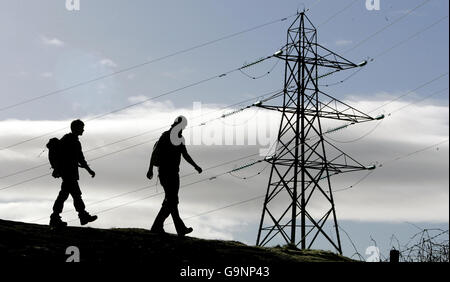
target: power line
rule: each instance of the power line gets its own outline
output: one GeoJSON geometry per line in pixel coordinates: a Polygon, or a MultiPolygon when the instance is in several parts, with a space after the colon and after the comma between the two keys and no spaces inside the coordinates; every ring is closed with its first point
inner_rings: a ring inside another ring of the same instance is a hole
{"type": "MultiPolygon", "coordinates": [[[[282,93],[282,90],[275,90],[256,97],[244,100],[221,108],[218,110],[210,111],[207,113],[196,116],[190,119],[195,119],[229,108],[246,103],[252,100],[259,99],[265,100],[263,99],[270,95],[282,93]]],[[[113,145],[138,137],[161,130],[165,128],[171,124],[166,125],[155,129],[149,130],[139,134],[128,137],[109,143],[86,150],[85,153],[91,152],[108,146],[113,145]]],[[[26,172],[48,165],[48,161],[39,165],[25,169],[14,172],[6,175],[0,176],[0,179],[2,179],[17,175],[26,172]]],[[[208,123],[221,118],[225,118],[231,115],[253,106],[254,104],[247,106],[244,108],[236,110],[231,113],[221,115],[223,116],[206,121],[194,126],[189,127],[192,128],[199,126],[202,126],[208,123]]],[[[157,139],[155,138],[144,142],[139,144],[140,145],[148,143],[157,139]]],[[[136,147],[138,145],[134,145],[119,151],[136,147]]],[[[269,97],[274,97],[273,95],[269,97]]]]}
{"type": "MultiPolygon", "coordinates": [[[[447,16],[442,17],[425,28],[411,35],[405,39],[382,51],[376,55],[372,58],[369,58],[368,61],[372,62],[377,59],[385,55],[394,49],[411,40],[421,34],[427,31],[445,19],[448,18],[448,14],[447,16]]],[[[350,75],[339,81],[332,83],[325,84],[320,86],[328,87],[333,86],[344,83],[344,82],[348,80],[365,68],[358,68],[357,70],[350,74],[350,75]]]]}
{"type": "MultiPolygon", "coordinates": [[[[371,130],[359,137],[351,140],[345,141],[340,141],[335,139],[328,136],[327,135],[327,139],[329,139],[335,142],[342,143],[350,143],[358,141],[366,137],[372,133],[379,127],[386,117],[390,117],[392,114],[402,110],[410,106],[421,102],[431,97],[444,92],[448,90],[448,86],[447,88],[440,90],[434,92],[418,100],[411,102],[392,111],[388,114],[378,123],[371,130]]],[[[323,133],[326,134],[332,133],[338,130],[347,128],[349,126],[354,124],[352,123],[343,126],[336,128],[338,129],[333,129],[323,133]]]]}
{"type": "MultiPolygon", "coordinates": [[[[152,97],[134,104],[129,105],[107,113],[99,115],[88,120],[87,121],[98,119],[111,114],[116,113],[121,111],[144,103],[164,96],[169,95],[187,88],[192,87],[197,85],[214,79],[223,77],[230,73],[238,70],[242,72],[242,68],[243,69],[255,63],[251,63],[230,71],[191,84],[162,94],[158,96],[152,97]]],[[[7,149],[29,142],[58,132],[67,128],[68,127],[64,127],[51,132],[46,133],[46,134],[27,139],[23,141],[19,142],[0,149],[0,151],[7,149]]],[[[291,17],[296,16],[296,14],[281,19],[258,26],[253,29],[280,21],[284,21],[291,17]]],[[[258,63],[263,61],[272,57],[271,55],[267,57],[259,60],[258,63]]],[[[323,24],[328,23],[329,19],[335,17],[336,13],[328,19],[323,24]]],[[[342,10],[339,13],[347,9],[352,5],[348,5],[342,10]]],[[[200,47],[193,47],[184,50],[196,49],[200,47]]],[[[117,73],[126,71],[127,69],[117,71],[117,73]]],[[[208,45],[208,43],[197,45],[197,46],[208,45]]],[[[220,40],[210,41],[211,42],[216,42],[224,39],[218,39],[220,40]]],[[[72,89],[81,85],[71,86],[72,89]]],[[[165,56],[154,60],[161,60],[165,56]]],[[[320,2],[320,0],[313,5],[314,6],[320,2]]],[[[97,79],[93,79],[88,81],[91,82],[97,79]]],[[[185,51],[180,51],[175,53],[178,53],[185,51]]],[[[235,34],[244,33],[242,32],[238,33],[235,34]]],[[[145,63],[141,64],[138,65],[147,64],[145,63]]],[[[171,55],[167,55],[170,57],[171,55]]],[[[99,78],[101,79],[105,77],[99,78]]],[[[2,110],[0,107],[0,111],[2,110]]],[[[354,2],[350,3],[353,4],[354,2]]]]}
{"type": "Polygon", "coordinates": [[[355,3],[360,0],[354,0],[351,2],[342,9],[337,12],[331,16],[323,22],[318,25],[317,25],[316,29],[318,29],[320,25],[321,26],[327,23],[332,19],[349,8],[355,3]]]}
{"type": "MultiPolygon", "coordinates": [[[[129,146],[100,156],[93,159],[88,160],[93,161],[122,152],[142,145],[147,144],[153,141],[155,141],[159,138],[154,138],[149,140],[129,146]]],[[[20,185],[26,183],[45,177],[51,175],[51,173],[47,173],[42,175],[24,180],[17,183],[12,184],[2,188],[0,188],[0,191],[9,189],[20,185]]],[[[196,126],[198,126],[206,124],[205,122],[203,123],[196,126]]],[[[210,122],[217,119],[218,118],[207,121],[210,122]]],[[[245,107],[248,108],[248,107],[249,106],[245,107]]]]}
{"type": "MultiPolygon", "coordinates": [[[[247,29],[228,35],[209,41],[184,49],[175,52],[164,56],[128,67],[108,74],[99,76],[95,78],[80,82],[67,87],[56,90],[42,95],[6,106],[0,108],[0,111],[2,111],[35,101],[43,98],[65,92],[72,89],[82,86],[119,74],[127,72],[131,70],[145,66],[181,54],[216,43],[239,35],[256,30],[262,28],[266,26],[285,21],[292,17],[297,16],[297,14],[293,14],[282,18],[258,25],[254,27],[247,29]]],[[[334,14],[323,23],[324,24],[328,22],[338,14],[342,12],[352,5],[349,5],[338,13],[334,14]]],[[[316,3],[306,10],[309,10],[321,1],[319,0],[316,3]]],[[[355,1],[351,3],[352,4],[357,1],[355,1]]]]}
{"type": "Polygon", "coordinates": [[[369,113],[371,113],[384,107],[416,91],[438,80],[448,75],[449,73],[447,72],[442,74],[441,74],[434,78],[426,82],[407,92],[406,93],[396,97],[388,102],[380,106],[375,108],[368,112],[369,113]]]}
{"type": "MultiPolygon", "coordinates": [[[[231,207],[256,200],[265,196],[258,196],[238,202],[230,204],[226,206],[198,214],[184,219],[187,219],[200,216],[218,211],[231,207]]],[[[396,161],[409,156],[420,153],[434,147],[449,141],[447,138],[446,140],[439,142],[421,149],[398,157],[392,160],[385,161],[383,164],[390,162],[396,161]]],[[[156,196],[163,193],[159,193],[155,194],[152,194],[132,201],[126,202],[117,206],[114,206],[110,208],[99,211],[97,214],[108,212],[115,209],[134,203],[156,196]]],[[[230,171],[222,173],[218,175],[193,182],[183,186],[182,187],[190,186],[196,184],[209,180],[213,180],[220,176],[228,174],[234,170],[230,170],[230,171]]],[[[373,171],[371,171],[366,175],[364,176],[354,184],[346,188],[336,190],[333,192],[339,192],[348,190],[354,188],[369,176],[371,175],[373,171]]],[[[68,222],[74,222],[77,219],[74,219],[68,222]]],[[[133,191],[124,193],[124,194],[128,194],[133,191]]],[[[96,203],[90,204],[92,205],[96,203]]]]}
{"type": "MultiPolygon", "coordinates": [[[[444,140],[425,147],[415,151],[405,154],[399,156],[395,158],[388,160],[386,160],[377,165],[379,166],[377,167],[382,167],[386,164],[393,162],[424,152],[428,150],[436,147],[449,141],[449,139],[444,140]]],[[[346,188],[335,190],[332,192],[340,192],[356,188],[354,187],[362,182],[372,174],[376,170],[371,170],[354,184],[349,186],[346,188]]]]}
{"type": "MultiPolygon", "coordinates": [[[[436,77],[432,79],[401,95],[374,109],[373,109],[367,113],[371,113],[392,103],[432,83],[449,74],[447,72],[436,77]]],[[[400,111],[409,106],[420,102],[433,96],[443,92],[449,88],[447,88],[434,92],[417,101],[412,102],[393,111],[386,116],[391,116],[392,113],[400,111]]],[[[381,123],[381,120],[375,127],[365,134],[353,140],[347,141],[339,141],[332,138],[328,136],[327,138],[333,141],[340,143],[349,143],[357,141],[369,135],[377,129],[381,123]]],[[[339,130],[344,129],[356,123],[349,123],[344,125],[337,128],[331,129],[323,133],[326,134],[333,133],[339,130]]],[[[316,138],[320,138],[317,135],[316,138]]],[[[383,119],[385,118],[383,114],[383,119]]]]}
{"type": "MultiPolygon", "coordinates": [[[[152,185],[149,185],[133,190],[125,192],[120,194],[114,195],[105,199],[91,203],[87,204],[90,206],[96,205],[100,203],[101,203],[114,199],[127,195],[144,190],[148,189],[152,187],[156,187],[156,184],[152,185]]],[[[203,172],[227,165],[239,161],[258,155],[257,152],[256,154],[252,154],[242,157],[228,161],[215,165],[203,169],[203,172]]],[[[36,222],[45,219],[49,218],[47,217],[40,217],[42,218],[35,219],[28,221],[27,219],[27,222],[36,222]]],[[[194,175],[197,172],[192,172],[194,173],[191,173],[180,176],[180,179],[194,175]]],[[[74,211],[74,209],[70,209],[63,212],[63,213],[67,213],[73,211],[74,211]]],[[[156,193],[155,196],[158,195],[163,194],[163,192],[159,192],[161,193],[156,193]]]]}
{"type": "MultiPolygon", "coordinates": [[[[154,197],[158,194],[152,194],[132,201],[126,202],[122,204],[105,209],[96,212],[96,214],[99,214],[111,211],[112,210],[140,201],[150,198],[154,197]]],[[[228,174],[234,170],[230,170],[225,172],[224,172],[211,177],[201,179],[181,186],[181,188],[185,188],[202,182],[215,180],[216,179],[221,176],[228,174]]],[[[76,220],[77,219],[72,220],[68,222],[72,222],[76,220]]],[[[256,155],[258,154],[253,154],[256,155]]]]}
{"type": "Polygon", "coordinates": [[[361,67],[359,68],[343,79],[337,82],[326,84],[319,85],[319,86],[328,87],[337,85],[343,83],[348,80],[354,76],[362,70],[364,69],[361,67]]]}
{"type": "MultiPolygon", "coordinates": [[[[207,214],[208,214],[222,210],[228,208],[246,203],[259,199],[264,197],[266,195],[262,195],[255,197],[237,202],[218,208],[212,210],[188,217],[187,217],[183,219],[188,219],[201,216],[207,214]]],[[[374,171],[372,171],[374,170],[370,171],[364,176],[356,182],[346,188],[339,189],[332,191],[335,193],[344,191],[352,189],[362,182],[371,175],[374,171]]],[[[449,140],[446,140],[432,145],[425,148],[406,155],[404,157],[419,153],[429,149],[430,148],[448,141],[449,140]]],[[[347,235],[350,240],[351,240],[349,236],[347,235]]],[[[346,234],[345,230],[344,231],[346,234]]]]}
{"type": "Polygon", "coordinates": [[[147,61],[104,75],[91,79],[74,84],[70,86],[53,91],[36,97],[19,102],[0,108],[0,111],[2,111],[35,101],[43,98],[65,92],[72,89],[85,85],[119,74],[127,72],[134,69],[138,68],[179,55],[200,48],[234,37],[252,31],[280,22],[282,22],[296,15],[294,14],[285,17],[262,24],[234,33],[212,40],[191,47],[151,60],[147,61]]]}
{"type": "MultiPolygon", "coordinates": [[[[178,54],[207,45],[208,45],[221,40],[259,28],[266,25],[272,24],[279,21],[283,21],[296,15],[293,15],[274,21],[240,32],[215,40],[189,48],[183,50],[160,58],[154,60],[161,60],[167,57],[174,56],[174,54],[178,54]]],[[[173,91],[170,91],[159,96],[153,97],[144,101],[121,108],[115,111],[110,112],[93,118],[93,119],[97,119],[108,115],[146,102],[150,100],[156,99],[166,95],[168,95],[186,88],[194,86],[218,77],[212,77],[211,78],[189,85],[186,87],[180,88],[173,91]]],[[[380,33],[397,22],[410,14],[415,10],[426,4],[429,0],[427,0],[395,21],[382,29],[378,31],[370,37],[372,37],[380,33]]],[[[30,141],[58,132],[67,128],[66,127],[46,134],[42,136],[38,136],[24,141],[13,144],[4,148],[0,149],[1,150],[7,149],[30,141]]],[[[328,22],[338,14],[347,9],[356,1],[353,1],[342,10],[328,18],[322,25],[328,22]]],[[[360,71],[358,70],[347,78],[344,80],[348,79],[360,71]]],[[[220,77],[224,77],[227,73],[222,74],[218,76],[220,77]]],[[[122,73],[128,69],[117,71],[122,73]]],[[[351,49],[346,51],[347,52],[357,47],[357,45],[351,49]]],[[[320,0],[313,5],[314,6],[320,2],[320,0]]],[[[247,65],[238,70],[242,71],[242,68],[247,67],[247,65]]],[[[147,62],[139,65],[147,64],[147,62]]],[[[269,55],[266,59],[271,57],[269,55]]],[[[366,38],[364,41],[369,40],[366,38]]],[[[358,45],[362,44],[360,42],[358,45]]]]}
{"type": "MultiPolygon", "coordinates": [[[[187,220],[198,217],[202,216],[216,212],[229,208],[233,207],[247,203],[252,202],[256,200],[261,199],[265,197],[265,195],[261,195],[241,201],[235,202],[221,207],[206,211],[201,213],[186,217],[183,218],[183,220],[187,220]]],[[[167,223],[164,225],[169,225],[174,223],[167,223]]]]}
{"type": "MultiPolygon", "coordinates": [[[[152,139],[125,147],[121,149],[108,153],[102,155],[95,158],[89,160],[89,161],[93,161],[122,152],[142,145],[147,144],[153,141],[155,141],[159,138],[152,138],[152,139]]],[[[47,173],[36,177],[30,178],[26,180],[15,183],[2,188],[0,188],[0,191],[6,190],[22,184],[30,182],[47,176],[51,175],[51,173],[47,173]]],[[[202,125],[205,124],[204,122],[202,125]]]]}
{"type": "Polygon", "coordinates": [[[255,177],[260,175],[261,174],[269,167],[270,163],[267,163],[263,168],[256,173],[252,175],[248,176],[239,176],[232,173],[234,172],[230,172],[229,174],[234,177],[241,180],[246,180],[251,179],[255,177]]]}
{"type": "Polygon", "coordinates": [[[374,56],[376,58],[378,58],[385,55],[387,53],[405,43],[421,34],[426,31],[427,31],[445,19],[448,18],[448,15],[441,18],[434,22],[430,25],[423,29],[411,35],[407,38],[386,49],[374,56]]]}
{"type": "Polygon", "coordinates": [[[307,12],[311,10],[313,8],[322,1],[320,0],[315,0],[317,1],[313,4],[308,8],[307,8],[305,12],[307,12]]]}
{"type": "MultiPolygon", "coordinates": [[[[120,149],[100,156],[93,159],[88,160],[93,161],[118,153],[146,144],[153,141],[157,140],[159,138],[152,138],[152,139],[139,143],[120,149]]],[[[50,173],[47,173],[36,177],[30,178],[20,182],[12,184],[2,188],[0,188],[0,191],[12,188],[13,187],[18,186],[22,184],[36,180],[50,175],[50,173]]],[[[221,117],[210,120],[206,122],[204,122],[196,126],[201,126],[204,125],[209,122],[222,118],[229,116],[230,115],[222,115],[221,117]]],[[[275,96],[283,92],[277,91],[273,91],[267,94],[271,94],[275,93],[275,96]]],[[[251,107],[252,106],[248,106],[242,109],[247,109],[251,107]]],[[[30,169],[26,169],[26,171],[32,170],[30,169]]],[[[189,127],[191,128],[196,127],[194,126],[189,127]]],[[[41,168],[42,165],[37,166],[41,168]]],[[[19,173],[13,173],[15,175],[19,173]]],[[[99,148],[98,146],[97,149],[99,148]]]]}
{"type": "MultiPolygon", "coordinates": [[[[227,205],[227,206],[222,207],[195,215],[184,219],[187,219],[200,216],[218,211],[231,207],[259,199],[266,195],[261,195],[256,197],[255,197],[227,205]]],[[[97,214],[108,212],[115,209],[147,199],[163,193],[159,193],[157,194],[153,194],[131,201],[99,211],[97,214]]],[[[229,174],[236,169],[234,169],[217,175],[212,177],[202,179],[182,186],[181,188],[192,185],[207,181],[214,180],[223,175],[229,174]]],[[[369,173],[352,185],[351,185],[346,188],[336,190],[333,192],[338,192],[348,190],[354,188],[364,180],[370,175],[371,175],[373,171],[370,171],[369,173]]],[[[77,219],[74,219],[68,222],[74,222],[77,219]]],[[[249,166],[244,166],[245,168],[249,166]]],[[[257,162],[253,163],[254,164],[257,162]]]]}
{"type": "Polygon", "coordinates": [[[329,139],[335,142],[340,143],[352,143],[361,140],[366,137],[373,133],[376,129],[380,126],[384,119],[382,120],[381,120],[370,130],[364,134],[354,139],[345,141],[340,141],[335,139],[328,136],[327,135],[327,139],[329,139]]]}
{"type": "Polygon", "coordinates": [[[280,61],[281,60],[276,60],[276,61],[270,69],[264,73],[258,76],[253,76],[247,73],[242,69],[240,71],[243,75],[251,79],[256,80],[263,78],[267,76],[272,73],[272,72],[277,66],[280,61]]]}
{"type": "Polygon", "coordinates": [[[0,191],[6,190],[16,186],[18,186],[22,184],[36,180],[42,178],[46,176],[50,176],[51,174],[52,173],[48,173],[41,175],[27,179],[23,181],[9,185],[5,187],[0,188],[0,191]]]}
{"type": "Polygon", "coordinates": [[[440,90],[434,92],[416,101],[414,101],[396,109],[390,112],[388,115],[389,116],[396,112],[400,111],[407,107],[412,106],[410,105],[416,104],[421,102],[438,94],[445,93],[443,92],[448,91],[448,86],[447,88],[440,90]]]}
{"type": "MultiPolygon", "coordinates": [[[[404,94],[399,96],[384,104],[368,112],[369,113],[373,112],[404,97],[412,93],[417,90],[422,88],[432,83],[433,82],[438,80],[447,75],[448,75],[448,72],[447,72],[436,77],[418,86],[404,94]]],[[[35,180],[50,175],[50,173],[47,173],[42,175],[29,179],[1,188],[0,187],[0,191],[4,190],[35,180]]],[[[139,144],[132,145],[123,149],[110,153],[106,154],[109,156],[122,151],[124,151],[150,142],[154,140],[147,140],[149,141],[139,143],[139,144]]],[[[101,156],[96,159],[100,158],[102,158],[105,156],[101,156]]]]}
{"type": "MultiPolygon", "coordinates": [[[[227,207],[233,206],[236,204],[232,204],[227,207]]],[[[211,178],[210,179],[211,181],[211,178]]],[[[198,183],[198,182],[197,181],[197,183],[198,183]]],[[[189,183],[189,185],[190,185],[190,184],[189,183]]],[[[258,198],[259,198],[259,197],[258,196],[258,198]]],[[[217,210],[217,209],[216,208],[216,210],[217,210]]]]}
{"type": "MultiPolygon", "coordinates": [[[[140,145],[140,144],[136,145],[130,146],[133,147],[140,145]]],[[[34,178],[36,179],[42,177],[44,177],[42,176],[38,177],[34,178]]],[[[146,143],[150,142],[148,141],[146,142],[145,143],[146,143]]],[[[48,175],[47,173],[46,175],[43,175],[45,176],[48,175]]],[[[144,143],[140,143],[143,144],[144,144],[144,143]]],[[[27,182],[29,181],[24,181],[27,182]]],[[[121,151],[122,151],[122,150],[121,149],[121,151]]],[[[103,157],[103,156],[102,155],[102,157],[103,157]]],[[[23,181],[23,183],[24,183],[24,182],[23,181]]],[[[0,190],[1,190],[1,189],[0,188],[0,190]]]]}
{"type": "Polygon", "coordinates": [[[360,179],[354,184],[349,186],[345,188],[334,190],[333,193],[341,192],[344,191],[349,190],[354,188],[359,184],[362,182],[372,174],[376,170],[370,170],[370,171],[360,179]]]}
{"type": "MultiPolygon", "coordinates": [[[[443,77],[449,74],[447,72],[422,84],[415,88],[402,95],[397,97],[383,105],[368,112],[370,113],[391,103],[414,92],[415,91],[422,88],[443,77]]],[[[441,93],[449,89],[447,88],[434,92],[426,96],[419,100],[415,101],[396,109],[386,116],[391,116],[392,113],[402,110],[407,107],[425,100],[433,96],[441,93]]],[[[357,138],[353,140],[347,141],[339,141],[332,138],[328,136],[327,138],[333,141],[341,143],[349,143],[357,141],[362,139],[366,137],[375,131],[381,124],[383,120],[380,120],[380,122],[376,124],[374,128],[373,128],[368,132],[357,138]]],[[[329,134],[347,128],[347,127],[356,124],[354,123],[349,123],[342,126],[325,131],[323,135],[329,134]]],[[[319,136],[314,137],[319,139],[319,136]]],[[[385,118],[383,114],[383,119],[385,118]]]]}
{"type": "MultiPolygon", "coordinates": [[[[184,86],[149,98],[117,109],[95,116],[89,119],[85,120],[85,123],[94,120],[99,119],[112,114],[117,113],[122,111],[145,103],[159,98],[179,92],[188,88],[196,86],[218,78],[221,78],[226,76],[241,69],[247,66],[241,66],[243,67],[236,68],[220,74],[212,76],[207,78],[184,86]]],[[[7,146],[0,149],[0,151],[4,150],[35,140],[58,132],[67,129],[67,126],[50,132],[21,141],[7,146]]],[[[264,58],[261,62],[268,59],[272,57],[272,55],[264,58]]]]}
{"type": "Polygon", "coordinates": [[[441,141],[423,148],[403,155],[401,155],[390,160],[388,160],[382,163],[381,166],[383,166],[388,163],[394,162],[420,153],[436,147],[442,144],[449,142],[449,139],[444,139],[446,140],[441,141]]]}
{"type": "MultiPolygon", "coordinates": [[[[143,104],[147,102],[164,96],[169,95],[188,88],[204,83],[219,77],[220,76],[216,75],[196,82],[164,93],[160,95],[152,97],[136,103],[131,104],[121,108],[96,116],[85,121],[86,122],[102,118],[111,114],[116,113],[135,106],[143,104]]],[[[0,151],[12,148],[25,143],[56,133],[63,130],[67,129],[69,127],[65,127],[50,132],[21,141],[7,146],[0,149],[0,151]]]]}
{"type": "Polygon", "coordinates": [[[369,40],[382,32],[405,18],[410,15],[416,10],[420,8],[429,2],[431,1],[429,0],[425,0],[415,7],[389,24],[378,30],[369,36],[362,40],[352,47],[344,52],[343,54],[347,54],[349,52],[357,48],[369,40]]]}

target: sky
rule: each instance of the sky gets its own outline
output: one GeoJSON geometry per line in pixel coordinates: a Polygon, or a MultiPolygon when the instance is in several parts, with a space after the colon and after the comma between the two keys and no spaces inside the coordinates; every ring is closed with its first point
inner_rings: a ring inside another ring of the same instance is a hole
{"type": "MultiPolygon", "coordinates": [[[[204,238],[231,239],[254,245],[262,208],[262,198],[233,205],[265,194],[270,168],[262,162],[230,174],[220,174],[261,159],[276,139],[280,118],[278,114],[253,107],[224,118],[219,118],[260,100],[261,96],[283,88],[284,64],[274,57],[243,70],[220,75],[273,54],[286,43],[286,32],[297,12],[308,8],[307,15],[317,28],[319,43],[355,63],[367,60],[368,64],[358,71],[348,70],[323,78],[321,90],[373,116],[384,114],[385,120],[357,124],[327,135],[329,141],[365,165],[377,165],[377,170],[351,173],[333,178],[332,185],[335,190],[353,188],[333,193],[338,220],[362,254],[376,240],[386,254],[392,245],[392,234],[406,244],[420,227],[448,229],[449,200],[448,117],[448,63],[449,59],[448,0],[380,1],[380,10],[367,10],[364,0],[256,1],[80,1],[80,10],[67,11],[64,1],[1,1],[0,30],[2,37],[0,75],[0,218],[46,224],[59,188],[59,180],[47,175],[50,171],[44,144],[53,136],[60,137],[66,133],[71,120],[79,118],[86,122],[85,134],[80,138],[88,160],[97,175],[94,179],[82,171],[80,183],[88,209],[100,217],[91,227],[150,227],[163,199],[161,184],[145,178],[153,143],[178,115],[185,115],[189,122],[185,135],[191,156],[205,170],[200,176],[184,161],[181,166],[180,212],[194,228],[193,236],[204,238]],[[36,169],[14,173],[40,165],[36,169]]],[[[348,237],[340,234],[345,255],[352,256],[354,250],[348,237]]],[[[70,211],[62,215],[65,221],[76,219],[76,213],[70,211]]],[[[326,130],[345,124],[323,121],[326,130]]],[[[67,200],[66,210],[72,209],[71,200],[67,200]]],[[[326,249],[328,245],[319,243],[318,247],[326,249]]],[[[175,232],[169,224],[166,229],[175,232]]]]}

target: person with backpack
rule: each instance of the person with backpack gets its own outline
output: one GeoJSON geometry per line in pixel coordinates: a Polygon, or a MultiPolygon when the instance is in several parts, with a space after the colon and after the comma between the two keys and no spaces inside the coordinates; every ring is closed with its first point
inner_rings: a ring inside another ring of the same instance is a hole
{"type": "Polygon", "coordinates": [[[71,122],[71,132],[63,136],[59,141],[55,138],[52,138],[47,146],[49,149],[49,156],[50,162],[54,170],[52,175],[57,178],[62,177],[61,189],[53,206],[53,212],[50,217],[50,227],[62,227],[67,226],[67,223],[61,220],[60,214],[63,210],[64,203],[70,194],[72,196],[74,205],[79,217],[81,226],[97,219],[97,216],[90,215],[85,209],[85,205],[81,196],[82,194],[78,183],[79,177],[78,167],[86,169],[91,176],[95,178],[95,172],[90,168],[85,159],[82,150],[81,144],[78,137],[84,133],[84,123],[78,119],[71,122]]]}
{"type": "Polygon", "coordinates": [[[178,235],[183,236],[192,232],[193,228],[186,226],[180,217],[178,207],[178,195],[180,183],[179,176],[179,168],[181,156],[196,169],[199,174],[202,170],[193,160],[188,153],[185,144],[184,138],[181,133],[187,127],[187,119],[183,116],[177,117],[169,130],[163,133],[155,145],[151,156],[149,168],[147,174],[148,179],[153,179],[153,167],[157,165],[159,178],[165,193],[165,197],[160,210],[151,228],[152,232],[161,234],[165,233],[163,226],[165,221],[169,215],[171,215],[178,235]]]}

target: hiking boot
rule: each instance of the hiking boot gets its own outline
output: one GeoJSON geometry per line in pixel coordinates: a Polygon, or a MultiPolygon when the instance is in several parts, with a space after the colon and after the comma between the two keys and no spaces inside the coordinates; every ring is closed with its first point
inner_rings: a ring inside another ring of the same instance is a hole
{"type": "Polygon", "coordinates": [[[186,235],[192,232],[193,232],[193,228],[191,227],[184,229],[182,232],[178,233],[178,236],[182,236],[181,237],[186,235]]]}
{"type": "Polygon", "coordinates": [[[80,224],[82,225],[86,225],[87,223],[95,221],[98,217],[95,215],[90,215],[89,213],[85,212],[86,213],[81,213],[79,214],[80,224]]]}
{"type": "Polygon", "coordinates": [[[58,215],[54,215],[52,214],[50,218],[50,222],[49,223],[50,227],[56,228],[60,228],[68,226],[66,225],[68,224],[60,219],[62,218],[58,215]]]}

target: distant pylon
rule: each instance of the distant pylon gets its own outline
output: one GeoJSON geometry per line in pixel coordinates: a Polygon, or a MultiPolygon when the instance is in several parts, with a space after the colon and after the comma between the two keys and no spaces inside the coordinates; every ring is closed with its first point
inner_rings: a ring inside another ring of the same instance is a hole
{"type": "Polygon", "coordinates": [[[366,167],[355,160],[324,139],[321,123],[322,118],[340,120],[355,123],[374,120],[375,119],[334,98],[319,90],[318,79],[339,71],[364,66],[365,62],[358,64],[353,63],[325,48],[317,43],[317,30],[304,13],[300,13],[289,28],[287,34],[287,44],[274,55],[285,62],[284,95],[278,105],[259,104],[263,108],[278,111],[282,114],[275,154],[268,160],[272,165],[257,238],[257,245],[264,246],[273,239],[281,236],[287,244],[291,244],[308,250],[318,238],[322,237],[331,244],[333,248],[342,253],[339,231],[332,191],[330,177],[340,173],[359,170],[373,169],[374,167],[366,167]],[[331,222],[333,231],[329,232],[323,228],[326,222],[331,222]],[[300,228],[300,237],[296,235],[300,228]]]}

